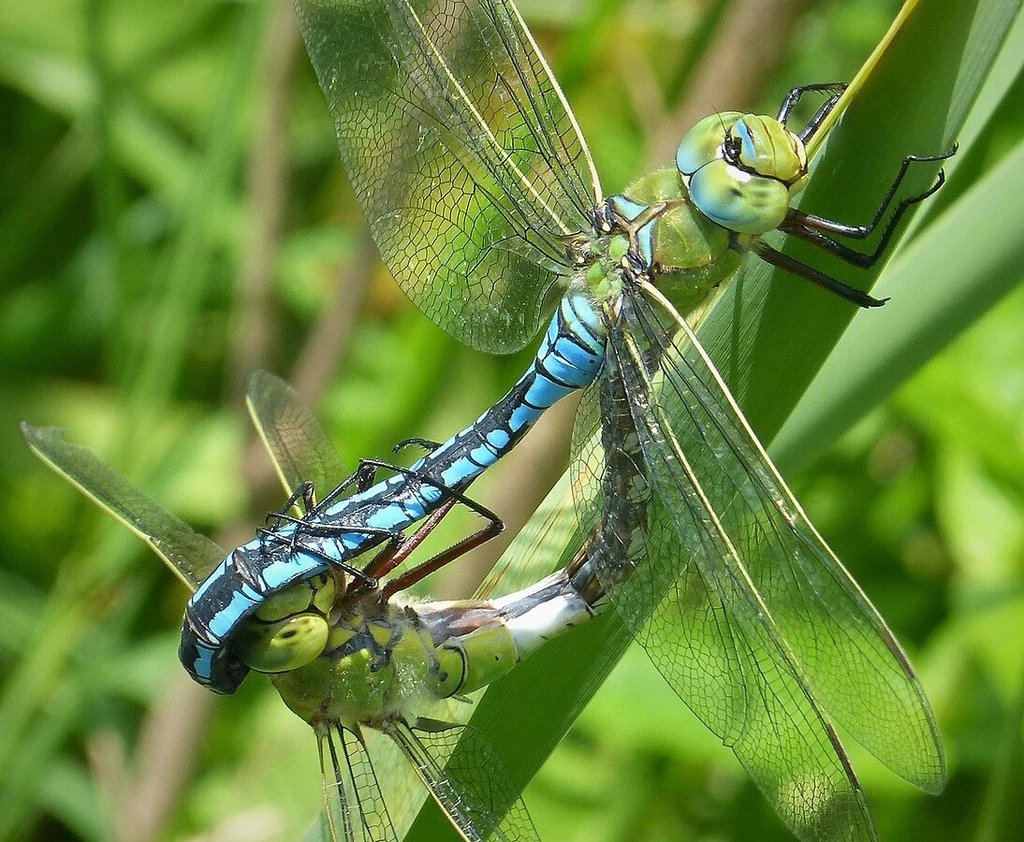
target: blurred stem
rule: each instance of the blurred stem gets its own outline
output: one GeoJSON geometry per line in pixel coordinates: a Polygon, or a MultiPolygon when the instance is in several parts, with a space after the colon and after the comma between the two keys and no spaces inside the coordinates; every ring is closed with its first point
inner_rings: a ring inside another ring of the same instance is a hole
{"type": "Polygon", "coordinates": [[[1007,714],[1002,750],[996,759],[979,822],[975,842],[1009,842],[1020,838],[1019,834],[1024,812],[1021,806],[1024,802],[1024,670],[1022,670],[1020,686],[1013,704],[1007,714]]]}
{"type": "MultiPolygon", "coordinates": [[[[316,407],[341,362],[368,287],[377,256],[376,247],[365,228],[353,258],[339,270],[333,298],[324,310],[300,351],[287,379],[307,406],[316,407]]],[[[280,504],[279,480],[260,437],[252,436],[243,459],[242,474],[255,508],[260,509],[261,503],[273,499],[275,504],[261,506],[264,512],[280,504]]],[[[221,543],[235,547],[239,542],[226,541],[221,543]]]]}
{"type": "MultiPolygon", "coordinates": [[[[120,289],[121,271],[121,245],[119,233],[119,221],[123,206],[123,191],[111,141],[112,135],[111,128],[114,108],[112,104],[113,82],[109,66],[105,41],[107,0],[88,0],[85,6],[86,51],[96,81],[92,115],[98,150],[96,164],[95,197],[100,254],[98,268],[101,309],[104,326],[113,323],[116,302],[123,296],[120,289]]],[[[105,335],[110,336],[109,330],[103,330],[105,335]]]]}
{"type": "MultiPolygon", "coordinates": [[[[236,126],[258,44],[263,10],[260,4],[250,4],[241,15],[235,53],[211,121],[211,132],[183,215],[181,235],[173,246],[164,288],[155,292],[152,330],[138,332],[146,344],[138,352],[138,375],[132,379],[122,446],[136,460],[145,453],[145,438],[155,414],[166,404],[188,352],[188,338],[195,323],[209,252],[208,232],[212,210],[228,189],[237,147],[236,126]]],[[[11,791],[12,775],[18,774],[18,786],[29,792],[48,765],[49,755],[58,750],[60,740],[52,741],[45,754],[35,758],[28,775],[20,775],[13,767],[17,750],[34,720],[48,703],[66,668],[70,657],[85,646],[84,641],[95,620],[111,609],[112,584],[123,571],[125,554],[119,540],[104,542],[98,551],[85,556],[72,550],[59,567],[57,582],[46,605],[37,637],[28,643],[25,656],[12,673],[0,703],[0,779],[3,791],[11,791]]],[[[6,822],[10,813],[5,800],[0,822],[6,822]]]]}
{"type": "Polygon", "coordinates": [[[47,695],[47,708],[21,736],[17,753],[3,763],[3,785],[0,789],[0,841],[24,838],[25,828],[33,822],[40,808],[36,795],[40,792],[39,781],[48,773],[52,761],[72,732],[84,709],[81,682],[68,682],[55,685],[47,695]]]}
{"type": "MultiPolygon", "coordinates": [[[[38,626],[42,631],[41,640],[28,642],[22,659],[6,684],[0,706],[0,721],[5,725],[0,731],[0,783],[0,791],[10,792],[12,768],[25,731],[29,728],[34,715],[60,685],[60,679],[68,656],[87,631],[99,609],[94,591],[91,597],[78,588],[73,575],[68,575],[69,567],[63,566],[50,599],[45,607],[38,626]],[[69,603],[75,606],[73,610],[65,610],[69,603]]],[[[6,798],[0,801],[0,825],[4,824],[7,811],[6,798]]],[[[76,555],[72,561],[82,561],[76,555]]]]}
{"type": "Polygon", "coordinates": [[[89,173],[94,163],[95,149],[80,126],[72,126],[54,145],[22,189],[15,195],[6,197],[5,207],[0,208],[0,231],[4,232],[0,240],[0,289],[7,289],[16,281],[16,273],[32,274],[23,268],[25,261],[39,249],[44,239],[51,234],[57,225],[56,221],[89,173]]]}
{"type": "MultiPolygon", "coordinates": [[[[262,40],[257,87],[261,94],[256,110],[255,140],[247,169],[246,182],[252,224],[238,281],[237,312],[227,367],[229,402],[240,396],[246,373],[266,361],[269,335],[268,300],[280,245],[288,181],[287,131],[288,85],[299,36],[289,0],[270,0],[260,33],[262,40]]],[[[215,703],[216,698],[183,676],[177,676],[144,720],[134,757],[133,774],[115,793],[116,840],[144,842],[160,837],[177,806],[194,767],[215,703]]],[[[254,459],[245,458],[246,478],[250,489],[270,486],[274,476],[265,458],[258,468],[254,459]]],[[[210,162],[211,168],[223,178],[229,174],[224,165],[234,160],[231,130],[218,137],[221,159],[210,162]]],[[[192,243],[196,261],[208,244],[192,243]]],[[[242,531],[241,525],[223,531],[219,538],[242,531]]],[[[237,542],[231,537],[225,543],[234,546],[237,542]]],[[[260,447],[255,441],[248,454],[260,447]]]]}
{"type": "Polygon", "coordinates": [[[378,252],[367,228],[364,226],[352,259],[339,272],[333,298],[314,328],[298,357],[291,373],[290,380],[299,395],[307,404],[315,406],[319,398],[343,360],[350,336],[378,260],[378,252]]]}
{"type": "MultiPolygon", "coordinates": [[[[113,838],[117,842],[149,842],[162,836],[170,818],[174,814],[200,753],[200,747],[215,707],[216,697],[195,683],[181,671],[175,671],[163,694],[142,723],[134,757],[134,779],[125,781],[122,787],[113,787],[115,824],[113,838]]],[[[123,776],[114,775],[114,781],[123,776]]]]}
{"type": "Polygon", "coordinates": [[[267,364],[271,327],[268,311],[270,294],[280,247],[289,176],[287,121],[290,79],[299,39],[291,0],[271,0],[259,72],[256,138],[246,172],[246,189],[250,211],[251,232],[238,278],[237,307],[231,358],[228,364],[228,395],[241,397],[246,375],[255,367],[267,364]]]}
{"type": "Polygon", "coordinates": [[[181,229],[167,256],[167,268],[152,297],[151,322],[147,331],[139,332],[141,347],[136,350],[133,371],[123,382],[128,398],[125,415],[132,420],[121,443],[125,454],[133,457],[143,447],[143,437],[154,418],[164,411],[189,352],[189,340],[196,323],[213,244],[212,229],[216,211],[225,204],[237,163],[240,143],[239,120],[259,48],[265,7],[261,2],[246,6],[238,25],[237,47],[225,77],[225,82],[210,119],[210,128],[203,155],[183,208],[181,229]]]}
{"type": "MultiPolygon", "coordinates": [[[[282,233],[288,174],[286,123],[288,84],[298,41],[290,0],[272,0],[264,36],[261,90],[266,90],[255,146],[249,163],[247,183],[253,214],[253,234],[239,281],[239,314],[229,361],[229,396],[241,391],[247,371],[266,362],[269,332],[268,299],[282,233]]],[[[122,790],[117,808],[117,840],[147,842],[160,836],[181,797],[199,752],[217,698],[183,676],[179,676],[144,720],[135,756],[135,778],[122,790]]],[[[365,236],[352,262],[341,272],[335,296],[311,334],[292,372],[293,383],[305,401],[314,406],[336,369],[359,310],[375,258],[373,243],[365,236]]],[[[255,505],[276,488],[277,477],[259,439],[254,436],[243,460],[243,474],[255,505]]],[[[248,529],[238,524],[218,535],[218,543],[234,547],[248,529]]]]}

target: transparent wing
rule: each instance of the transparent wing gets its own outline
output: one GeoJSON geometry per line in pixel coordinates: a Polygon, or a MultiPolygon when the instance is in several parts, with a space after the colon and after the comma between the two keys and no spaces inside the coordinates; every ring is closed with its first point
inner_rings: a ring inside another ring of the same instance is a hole
{"type": "Polygon", "coordinates": [[[53,469],[146,542],[183,581],[193,592],[228,554],[212,541],[194,530],[108,466],[92,450],[65,442],[63,430],[54,427],[36,428],[23,421],[20,426],[22,435],[31,450],[53,469]]]}
{"type": "Polygon", "coordinates": [[[600,190],[590,157],[569,106],[514,5],[508,0],[467,0],[458,4],[421,0],[297,0],[297,10],[306,45],[334,120],[341,156],[385,263],[407,294],[430,319],[461,340],[486,351],[506,352],[523,347],[539,328],[546,295],[559,274],[568,272],[565,238],[590,230],[587,213],[597,202],[600,190]]]}
{"type": "Polygon", "coordinates": [[[413,728],[403,722],[394,722],[387,732],[393,737],[418,773],[431,794],[467,842],[539,842],[539,838],[517,787],[505,763],[482,733],[467,725],[455,725],[420,718],[413,728]]]}
{"type": "Polygon", "coordinates": [[[395,741],[383,733],[367,729],[364,735],[369,757],[375,770],[397,834],[403,840],[409,838],[409,830],[413,825],[428,794],[419,777],[411,767],[402,751],[395,741]]]}
{"type": "Polygon", "coordinates": [[[331,842],[397,842],[397,837],[375,773],[361,736],[333,722],[318,738],[326,810],[321,819],[322,837],[331,842]]]}
{"type": "Polygon", "coordinates": [[[335,488],[345,477],[346,473],[336,449],[311,409],[304,404],[292,387],[280,378],[264,370],[255,370],[246,379],[246,403],[253,422],[273,461],[286,492],[290,494],[307,481],[313,482],[318,498],[335,488]]]}
{"type": "MultiPolygon", "coordinates": [[[[825,712],[896,772],[928,791],[940,790],[944,779],[942,752],[934,720],[919,682],[881,617],[812,527],[747,426],[702,349],[683,334],[676,345],[665,341],[664,317],[644,301],[631,297],[624,303],[624,327],[610,342],[611,373],[621,381],[622,396],[608,396],[609,407],[626,398],[634,432],[632,437],[604,443],[606,462],[618,454],[642,454],[640,473],[651,494],[644,520],[619,539],[636,573],[612,592],[613,601],[673,688],[734,751],[786,821],[803,840],[870,839],[875,835],[858,786],[825,712]]],[[[605,510],[616,508],[608,485],[603,492],[605,510]]],[[[608,581],[616,585],[622,578],[613,570],[608,581]]]]}

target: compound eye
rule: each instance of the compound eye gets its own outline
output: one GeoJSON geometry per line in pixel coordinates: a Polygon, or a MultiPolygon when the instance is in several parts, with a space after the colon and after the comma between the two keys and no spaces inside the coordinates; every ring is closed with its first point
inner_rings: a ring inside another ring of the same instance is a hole
{"type": "Polygon", "coordinates": [[[728,160],[751,173],[780,180],[789,186],[806,174],[806,155],[802,142],[775,119],[765,116],[745,115],[730,130],[730,139],[733,143],[728,160]]]}
{"type": "Polygon", "coordinates": [[[691,177],[689,185],[690,196],[698,209],[712,221],[732,231],[745,234],[758,235],[774,229],[782,223],[788,210],[790,198],[788,188],[780,181],[751,174],[721,159],[705,165],[691,177]]]}
{"type": "Polygon", "coordinates": [[[240,659],[253,670],[268,673],[278,673],[297,669],[311,662],[322,653],[328,641],[329,627],[327,620],[322,615],[311,613],[302,613],[271,623],[253,620],[245,624],[232,642],[234,650],[240,659]]]}

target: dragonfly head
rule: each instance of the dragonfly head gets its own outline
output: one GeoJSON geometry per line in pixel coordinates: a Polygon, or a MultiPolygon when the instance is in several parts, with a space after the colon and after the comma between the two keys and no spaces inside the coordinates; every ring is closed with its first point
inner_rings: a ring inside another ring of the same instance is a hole
{"type": "Polygon", "coordinates": [[[700,211],[718,225],[741,234],[760,235],[778,227],[784,219],[794,194],[802,188],[807,172],[806,153],[801,139],[772,117],[734,112],[722,112],[705,117],[685,135],[677,150],[676,165],[693,202],[700,211]]]}
{"type": "Polygon", "coordinates": [[[297,669],[311,662],[322,653],[328,641],[330,627],[328,617],[337,592],[336,580],[327,572],[300,582],[267,598],[239,630],[231,644],[240,660],[254,670],[266,673],[279,673],[297,669]]]}

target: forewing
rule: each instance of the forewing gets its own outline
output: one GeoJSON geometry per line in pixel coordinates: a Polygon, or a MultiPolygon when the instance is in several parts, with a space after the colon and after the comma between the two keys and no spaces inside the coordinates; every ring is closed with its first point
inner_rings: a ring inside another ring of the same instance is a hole
{"type": "MultiPolygon", "coordinates": [[[[636,567],[624,582],[618,571],[607,575],[614,604],[665,678],[698,717],[730,747],[785,823],[805,842],[867,842],[876,838],[863,796],[838,740],[791,666],[791,659],[770,620],[750,605],[750,596],[724,559],[728,542],[717,535],[706,505],[681,482],[675,467],[686,459],[670,442],[661,406],[638,395],[633,416],[637,445],[644,458],[644,477],[650,493],[641,523],[635,510],[632,514],[633,529],[625,536],[613,529],[601,545],[611,561],[634,561],[636,567]]],[[[613,339],[610,348],[614,369],[627,390],[647,384],[627,339],[613,339]]]]}
{"type": "Polygon", "coordinates": [[[598,200],[599,189],[589,154],[569,106],[514,5],[506,0],[467,0],[459,3],[419,0],[298,0],[296,7],[303,35],[334,121],[342,159],[385,263],[407,294],[430,319],[461,340],[485,351],[506,352],[523,347],[538,329],[547,292],[559,275],[568,271],[565,238],[590,230],[587,214],[598,200]]]}
{"type": "Polygon", "coordinates": [[[483,734],[472,727],[419,719],[414,728],[403,722],[393,723],[388,731],[400,746],[436,801],[463,837],[469,842],[539,842],[539,837],[506,764],[483,734]]]}
{"type": "Polygon", "coordinates": [[[291,494],[306,481],[313,482],[318,498],[323,496],[343,481],[346,473],[336,449],[311,409],[304,404],[291,386],[276,376],[264,370],[255,370],[246,379],[246,403],[253,422],[272,459],[287,494],[291,494]]]}
{"type": "Polygon", "coordinates": [[[108,466],[92,450],[65,442],[63,430],[53,427],[35,428],[23,421],[20,426],[22,435],[31,450],[53,469],[146,542],[183,581],[193,592],[225,557],[226,553],[212,541],[194,530],[108,466]]]}
{"type": "Polygon", "coordinates": [[[374,770],[361,736],[336,723],[331,723],[318,737],[325,801],[325,813],[321,820],[325,838],[333,842],[397,842],[397,837],[374,770]]]}

